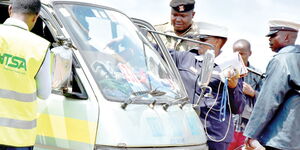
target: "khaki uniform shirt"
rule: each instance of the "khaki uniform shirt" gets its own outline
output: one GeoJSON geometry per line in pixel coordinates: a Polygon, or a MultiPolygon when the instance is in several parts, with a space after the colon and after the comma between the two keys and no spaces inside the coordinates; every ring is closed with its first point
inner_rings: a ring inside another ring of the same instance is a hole
{"type": "MultiPolygon", "coordinates": [[[[197,45],[193,43],[172,37],[161,35],[161,39],[162,39],[167,49],[173,49],[179,51],[186,51],[191,49],[195,47],[197,45]]],[[[166,23],[154,26],[157,31],[172,35],[177,36],[174,31],[174,29],[170,22],[168,22],[166,23]]],[[[199,23],[195,22],[193,22],[192,25],[186,32],[179,36],[183,37],[190,38],[196,35],[198,35],[200,34],[199,29],[199,23]]]]}

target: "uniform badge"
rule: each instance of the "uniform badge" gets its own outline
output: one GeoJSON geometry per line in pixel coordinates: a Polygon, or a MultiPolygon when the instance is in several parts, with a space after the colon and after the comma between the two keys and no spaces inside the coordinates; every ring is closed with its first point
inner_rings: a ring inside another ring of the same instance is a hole
{"type": "Polygon", "coordinates": [[[184,5],[180,5],[179,7],[179,11],[182,12],[186,9],[185,8],[184,5]]]}

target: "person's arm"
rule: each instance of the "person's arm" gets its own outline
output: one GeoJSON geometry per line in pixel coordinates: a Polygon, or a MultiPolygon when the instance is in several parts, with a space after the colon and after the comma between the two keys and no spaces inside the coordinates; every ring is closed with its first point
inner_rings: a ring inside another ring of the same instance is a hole
{"type": "MultiPolygon", "coordinates": [[[[168,49],[169,53],[170,53],[171,57],[173,60],[177,68],[179,64],[181,59],[182,59],[183,55],[186,55],[182,53],[188,53],[186,52],[180,52],[172,49],[168,49]]],[[[162,58],[164,57],[158,45],[153,43],[152,44],[153,46],[161,56],[162,58]]]]}
{"type": "Polygon", "coordinates": [[[280,106],[284,99],[284,97],[288,90],[290,89],[288,83],[289,78],[288,75],[288,70],[285,63],[280,61],[280,60],[275,58],[270,61],[270,62],[267,68],[267,76],[265,80],[259,95],[253,109],[252,114],[250,118],[244,133],[245,136],[253,139],[257,139],[263,131],[273,117],[277,111],[278,107],[280,106]]]}
{"type": "Polygon", "coordinates": [[[245,95],[247,104],[252,108],[254,105],[258,96],[259,92],[259,91],[253,89],[250,84],[246,83],[247,82],[243,82],[243,92],[245,95]]]}
{"type": "Polygon", "coordinates": [[[256,92],[248,83],[244,82],[243,83],[243,93],[246,95],[250,96],[251,98],[255,98],[256,94],[256,92]]]}
{"type": "Polygon", "coordinates": [[[246,98],[242,91],[243,87],[243,81],[236,69],[235,69],[228,71],[227,78],[228,76],[228,85],[229,99],[231,110],[233,114],[241,114],[243,111],[246,104],[246,98]]]}
{"type": "Polygon", "coordinates": [[[230,85],[228,89],[229,95],[229,97],[231,109],[233,114],[241,114],[243,111],[246,104],[246,100],[245,95],[244,95],[242,90],[243,86],[243,82],[241,78],[237,80],[237,83],[235,87],[230,87],[230,85]]]}
{"type": "Polygon", "coordinates": [[[51,73],[50,66],[50,54],[49,49],[47,52],[43,63],[35,78],[37,87],[37,96],[41,99],[47,99],[48,97],[51,93],[51,73]]]}

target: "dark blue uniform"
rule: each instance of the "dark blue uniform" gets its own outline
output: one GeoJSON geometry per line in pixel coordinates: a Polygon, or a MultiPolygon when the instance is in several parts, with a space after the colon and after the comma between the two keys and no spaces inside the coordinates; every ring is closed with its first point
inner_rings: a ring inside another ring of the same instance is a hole
{"type": "MultiPolygon", "coordinates": [[[[222,72],[216,64],[214,67],[214,72],[212,75],[209,85],[212,89],[213,98],[205,98],[200,104],[200,118],[203,124],[206,128],[208,135],[208,144],[211,148],[215,146],[219,149],[223,149],[220,146],[223,145],[224,149],[227,149],[228,144],[230,143],[233,137],[234,129],[233,121],[232,121],[230,113],[235,114],[240,114],[243,110],[246,103],[245,97],[242,91],[242,79],[239,80],[237,87],[232,89],[228,87],[230,108],[229,109],[229,105],[226,105],[226,116],[224,121],[220,121],[219,118],[221,105],[221,101],[223,92],[223,87],[224,85],[218,73],[222,72]],[[214,144],[220,145],[218,147],[214,144]],[[213,142],[217,140],[219,142],[213,142]],[[213,107],[210,111],[208,110],[213,107]]],[[[172,51],[171,49],[170,53],[178,69],[188,94],[191,103],[196,103],[200,94],[201,90],[199,86],[197,86],[197,79],[200,78],[200,74],[202,65],[202,61],[195,58],[198,55],[197,50],[183,51],[172,51]]]]}

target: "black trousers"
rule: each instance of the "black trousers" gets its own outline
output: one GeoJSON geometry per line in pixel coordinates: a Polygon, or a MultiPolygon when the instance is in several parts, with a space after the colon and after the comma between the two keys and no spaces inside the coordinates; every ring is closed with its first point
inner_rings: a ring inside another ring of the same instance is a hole
{"type": "Polygon", "coordinates": [[[209,150],[227,150],[228,147],[230,143],[223,142],[219,142],[207,141],[207,144],[209,148],[209,150]]]}
{"type": "Polygon", "coordinates": [[[0,145],[0,150],[33,150],[33,146],[27,147],[14,147],[2,145],[0,145]]]}
{"type": "Polygon", "coordinates": [[[279,149],[267,146],[266,147],[265,146],[266,150],[281,150],[279,149]]]}

